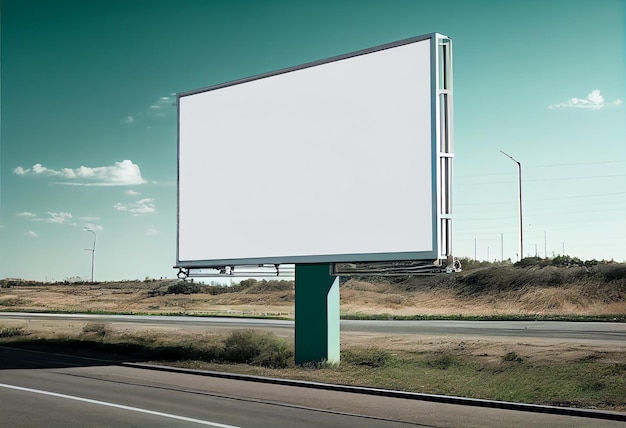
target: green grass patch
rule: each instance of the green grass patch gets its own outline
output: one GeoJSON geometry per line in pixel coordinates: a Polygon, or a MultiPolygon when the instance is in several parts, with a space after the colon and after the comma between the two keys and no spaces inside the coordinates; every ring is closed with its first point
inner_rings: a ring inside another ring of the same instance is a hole
{"type": "Polygon", "coordinates": [[[203,364],[196,361],[181,362],[180,366],[201,369],[330,383],[363,386],[414,392],[548,405],[602,409],[620,411],[626,410],[626,364],[597,361],[555,361],[547,363],[531,363],[524,357],[512,352],[502,355],[498,362],[465,353],[461,350],[448,350],[444,352],[396,353],[374,348],[352,347],[342,351],[340,365],[310,364],[303,367],[289,366],[280,370],[257,368],[246,365],[235,365],[203,364]]]}
{"type": "Polygon", "coordinates": [[[287,366],[293,354],[286,341],[280,339],[272,333],[266,332],[258,332],[254,330],[239,330],[231,333],[224,341],[224,346],[222,356],[223,361],[235,363],[243,363],[258,366],[274,368],[283,368],[287,366]]]}
{"type": "Polygon", "coordinates": [[[350,349],[344,350],[341,356],[343,362],[357,366],[361,366],[373,368],[378,368],[390,365],[393,360],[392,354],[387,350],[375,348],[352,348],[350,349]]]}
{"type": "Polygon", "coordinates": [[[422,315],[418,314],[414,315],[373,314],[356,313],[341,313],[341,319],[348,320],[397,320],[401,321],[406,320],[444,320],[467,321],[557,321],[580,322],[611,322],[626,323],[626,314],[588,315],[566,315],[518,314],[486,315],[488,316],[470,315],[422,315]]]}

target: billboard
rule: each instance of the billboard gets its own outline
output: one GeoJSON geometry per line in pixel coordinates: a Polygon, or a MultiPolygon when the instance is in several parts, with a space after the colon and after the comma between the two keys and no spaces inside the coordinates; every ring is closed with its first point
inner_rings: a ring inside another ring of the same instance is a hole
{"type": "Polygon", "coordinates": [[[452,156],[450,38],[434,33],[178,95],[178,229],[177,268],[206,268],[233,265],[442,259],[449,255],[451,160],[452,156]]]}

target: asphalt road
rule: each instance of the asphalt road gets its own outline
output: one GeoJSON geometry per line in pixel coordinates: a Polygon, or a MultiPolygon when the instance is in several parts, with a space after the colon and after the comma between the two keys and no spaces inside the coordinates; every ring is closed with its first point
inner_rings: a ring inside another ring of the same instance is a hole
{"type": "Polygon", "coordinates": [[[270,384],[149,370],[111,364],[107,361],[0,347],[0,426],[5,427],[133,427],[190,427],[203,426],[226,427],[439,427],[623,427],[623,422],[558,415],[553,415],[455,405],[270,384]],[[15,366],[29,367],[25,369],[10,368],[15,366]]]}
{"type": "MultiPolygon", "coordinates": [[[[421,335],[434,336],[457,336],[476,339],[491,338],[536,339],[548,339],[552,341],[624,345],[626,341],[626,323],[535,321],[372,321],[341,320],[341,331],[348,332],[421,335]]],[[[38,320],[77,321],[136,324],[147,324],[165,327],[179,327],[222,329],[256,328],[270,330],[280,335],[293,335],[294,321],[255,319],[199,317],[163,316],[109,315],[74,314],[49,314],[0,312],[0,320],[38,320]]]]}

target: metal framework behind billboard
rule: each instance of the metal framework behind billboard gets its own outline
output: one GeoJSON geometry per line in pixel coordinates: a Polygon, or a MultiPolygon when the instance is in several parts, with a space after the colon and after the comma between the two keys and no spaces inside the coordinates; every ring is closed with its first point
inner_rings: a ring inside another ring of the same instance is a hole
{"type": "Polygon", "coordinates": [[[434,33],[178,95],[178,226],[177,267],[191,269],[225,266],[294,263],[323,263],[446,259],[451,252],[452,101],[451,40],[445,36],[434,33]]]}

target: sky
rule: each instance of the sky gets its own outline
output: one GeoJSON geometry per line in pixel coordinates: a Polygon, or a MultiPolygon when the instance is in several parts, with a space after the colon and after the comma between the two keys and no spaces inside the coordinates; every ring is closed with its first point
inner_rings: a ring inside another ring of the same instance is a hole
{"type": "MultiPolygon", "coordinates": [[[[314,1],[120,0],[0,0],[0,277],[53,281],[91,277],[91,251],[95,241],[95,279],[99,281],[175,277],[177,148],[176,94],[432,32],[442,33],[453,39],[454,88],[453,255],[483,260],[518,259],[518,202],[517,165],[499,151],[507,152],[522,164],[524,256],[566,254],[580,258],[626,260],[626,48],[625,0],[425,1],[318,0],[314,1]]],[[[208,191],[206,209],[220,209],[219,200],[208,191]]]]}

